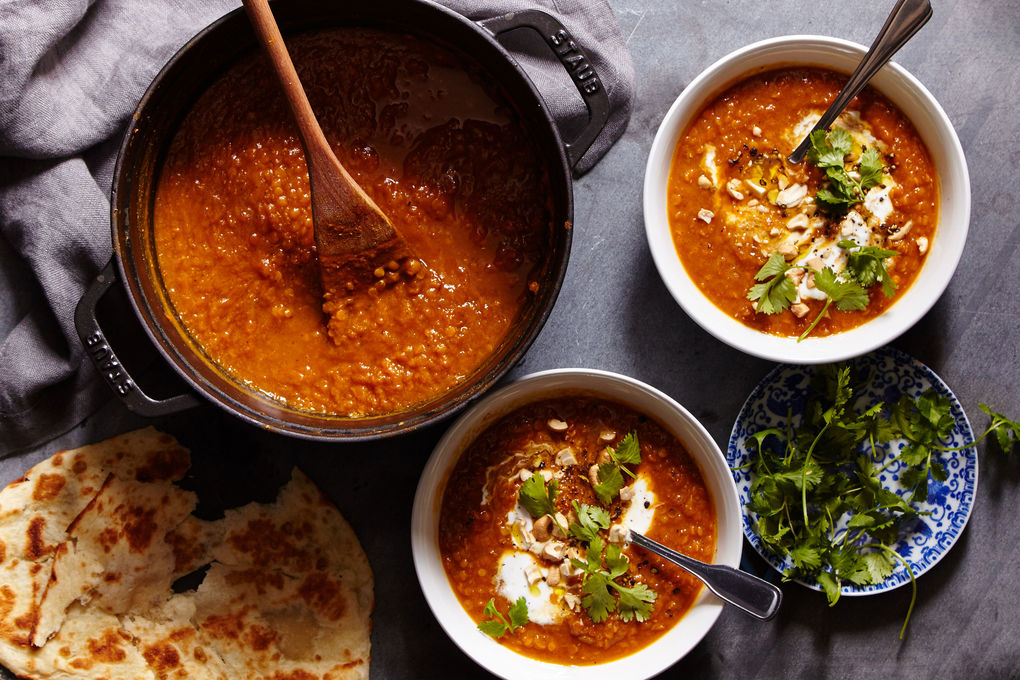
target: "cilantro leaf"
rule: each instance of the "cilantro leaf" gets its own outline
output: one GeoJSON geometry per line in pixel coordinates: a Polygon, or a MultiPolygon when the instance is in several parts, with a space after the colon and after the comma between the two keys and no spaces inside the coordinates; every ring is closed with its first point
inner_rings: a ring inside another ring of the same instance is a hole
{"type": "Polygon", "coordinates": [[[815,270],[814,279],[815,287],[827,295],[826,301],[819,313],[809,326],[798,338],[798,342],[803,341],[811,332],[825,315],[830,304],[835,302],[838,309],[842,311],[858,311],[866,308],[870,299],[866,290],[857,281],[840,281],[831,268],[827,267],[819,272],[815,270]]]}
{"type": "Polygon", "coordinates": [[[607,505],[613,502],[613,498],[617,496],[624,483],[623,477],[618,466],[615,462],[610,460],[599,465],[598,470],[598,484],[593,485],[593,489],[601,502],[607,505]]]}
{"type": "Polygon", "coordinates": [[[750,289],[747,298],[752,301],[757,301],[755,308],[757,313],[775,314],[787,309],[796,297],[796,285],[784,274],[792,267],[786,263],[783,254],[775,252],[756,274],[754,279],[762,283],[754,284],[750,289]]]}
{"type": "Polygon", "coordinates": [[[836,303],[837,308],[843,311],[862,310],[867,307],[869,300],[867,292],[860,284],[854,281],[840,281],[832,269],[828,267],[815,274],[815,286],[827,295],[831,301],[836,303]]]}
{"type": "Polygon", "coordinates": [[[874,147],[866,148],[860,157],[859,170],[861,177],[860,185],[862,190],[866,191],[870,188],[878,184],[881,180],[883,167],[878,150],[874,147]]]}
{"type": "Polygon", "coordinates": [[[829,132],[818,130],[810,135],[811,145],[806,156],[807,160],[825,171],[829,186],[816,191],[815,202],[823,210],[833,215],[842,215],[853,205],[862,201],[866,190],[880,181],[882,168],[880,156],[875,148],[864,149],[858,166],[861,178],[859,182],[852,178],[844,166],[845,158],[853,149],[853,139],[848,131],[840,127],[835,127],[829,132]]]}
{"type": "Polygon", "coordinates": [[[821,168],[830,167],[842,167],[844,158],[851,148],[852,143],[846,143],[850,136],[843,128],[834,128],[830,133],[823,130],[816,130],[810,134],[811,145],[807,152],[806,156],[809,161],[821,168]]]}
{"type": "Polygon", "coordinates": [[[990,432],[994,432],[1000,449],[1004,453],[1009,453],[1013,447],[1020,445],[1020,422],[1011,420],[1002,414],[994,411],[986,404],[979,402],[979,408],[991,417],[991,422],[987,431],[982,437],[986,435],[990,432]]]}
{"type": "Polygon", "coordinates": [[[527,605],[524,597],[520,597],[516,601],[510,608],[508,612],[510,623],[510,630],[512,631],[524,625],[529,621],[527,605]]]}
{"type": "Polygon", "coordinates": [[[812,570],[820,567],[822,563],[819,551],[815,547],[801,545],[796,547],[790,551],[791,558],[798,567],[804,568],[812,570]]]}
{"type": "Polygon", "coordinates": [[[888,577],[892,575],[895,563],[892,557],[884,551],[878,552],[865,553],[860,556],[861,561],[866,568],[869,577],[868,584],[878,584],[884,582],[888,577]]]}
{"type": "Polygon", "coordinates": [[[863,197],[860,187],[850,176],[844,168],[842,166],[826,168],[826,174],[835,195],[848,205],[852,205],[861,201],[863,197]]]}
{"type": "Polygon", "coordinates": [[[534,518],[539,518],[547,514],[553,515],[557,512],[554,501],[557,494],[558,484],[556,479],[551,480],[547,486],[544,477],[539,474],[534,474],[522,484],[518,494],[518,501],[529,513],[534,518]]]}
{"type": "Polygon", "coordinates": [[[640,449],[636,431],[632,431],[625,436],[617,446],[614,452],[614,458],[618,464],[631,464],[638,465],[641,461],[640,449]]]}
{"type": "Polygon", "coordinates": [[[620,617],[625,622],[630,621],[635,618],[640,622],[647,620],[650,616],[653,609],[653,604],[658,595],[642,583],[638,583],[631,587],[624,587],[610,580],[610,583],[619,594],[618,609],[620,617]]]}
{"type": "Polygon", "coordinates": [[[611,544],[606,548],[605,562],[609,572],[610,579],[614,579],[626,573],[629,567],[629,560],[624,554],[623,556],[621,547],[617,544],[611,544]]]}
{"type": "Polygon", "coordinates": [[[582,599],[582,605],[588,613],[592,620],[598,623],[605,621],[611,613],[617,609],[617,600],[613,596],[609,589],[611,581],[605,572],[597,572],[589,575],[582,586],[582,591],[585,595],[582,599]]]}
{"type": "Polygon", "coordinates": [[[865,288],[869,287],[877,282],[881,282],[883,293],[888,297],[892,297],[896,289],[896,285],[892,280],[885,266],[885,260],[901,253],[897,251],[885,249],[875,246],[860,247],[855,241],[844,239],[838,242],[838,246],[848,251],[848,258],[846,271],[865,288]]]}
{"type": "Polygon", "coordinates": [[[478,629],[485,634],[495,638],[501,638],[508,630],[507,625],[498,620],[486,620],[478,623],[478,629]]]}
{"type": "Polygon", "coordinates": [[[483,610],[483,614],[490,618],[477,624],[478,629],[491,637],[500,638],[508,632],[512,632],[526,624],[529,620],[525,597],[520,597],[512,604],[508,612],[509,616],[509,621],[497,610],[493,597],[488,601],[483,610]]]}
{"type": "Polygon", "coordinates": [[[589,543],[597,539],[599,530],[609,529],[610,520],[608,511],[603,508],[582,504],[574,501],[573,506],[578,522],[571,522],[568,529],[571,536],[585,542],[589,543]]]}

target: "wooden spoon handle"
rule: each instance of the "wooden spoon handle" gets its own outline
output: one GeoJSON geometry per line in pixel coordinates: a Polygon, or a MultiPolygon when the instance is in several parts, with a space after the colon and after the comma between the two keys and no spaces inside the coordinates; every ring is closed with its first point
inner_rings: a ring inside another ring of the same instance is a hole
{"type": "Polygon", "coordinates": [[[282,35],[270,8],[267,0],[242,0],[245,9],[278,78],[297,125],[311,173],[315,174],[313,168],[332,166],[341,173],[347,186],[338,188],[354,194],[347,199],[369,204],[378,212],[374,203],[345,169],[332,150],[316,118],[289,54],[282,35]]]}

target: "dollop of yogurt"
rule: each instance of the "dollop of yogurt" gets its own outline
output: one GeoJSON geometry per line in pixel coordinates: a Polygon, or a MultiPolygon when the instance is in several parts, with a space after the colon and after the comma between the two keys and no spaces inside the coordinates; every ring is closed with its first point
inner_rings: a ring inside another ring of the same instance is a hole
{"type": "Polygon", "coordinates": [[[567,613],[561,602],[553,603],[552,598],[554,592],[544,580],[539,580],[533,585],[529,585],[528,572],[533,569],[541,569],[537,560],[529,553],[517,551],[506,551],[500,559],[496,579],[497,592],[512,603],[523,597],[526,603],[529,621],[542,625],[547,625],[557,622],[567,613]]]}

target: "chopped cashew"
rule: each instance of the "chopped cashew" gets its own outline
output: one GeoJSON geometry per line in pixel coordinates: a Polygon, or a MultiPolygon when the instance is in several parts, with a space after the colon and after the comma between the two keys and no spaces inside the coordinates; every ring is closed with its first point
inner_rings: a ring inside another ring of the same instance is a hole
{"type": "Polygon", "coordinates": [[[809,222],[807,215],[803,213],[799,213],[788,221],[787,225],[790,230],[802,231],[808,228],[809,222]]]}
{"type": "Polygon", "coordinates": [[[532,545],[536,543],[535,537],[532,532],[527,529],[522,522],[518,524],[520,532],[522,547],[526,550],[530,550],[532,545]]]}
{"type": "Polygon", "coordinates": [[[533,563],[529,563],[524,569],[525,575],[528,581],[529,585],[534,585],[543,578],[541,571],[537,565],[533,563]]]}
{"type": "Polygon", "coordinates": [[[762,135],[762,131],[760,127],[756,125],[752,128],[752,133],[754,137],[759,137],[762,135]]]}
{"type": "Polygon", "coordinates": [[[811,268],[818,271],[822,271],[825,267],[825,263],[820,257],[814,256],[807,260],[806,265],[811,268]]]}
{"type": "Polygon", "coordinates": [[[590,481],[593,486],[599,483],[598,473],[599,469],[599,464],[593,464],[589,469],[588,477],[590,481]]]}
{"type": "Polygon", "coordinates": [[[533,472],[528,469],[522,469],[519,473],[518,478],[523,482],[529,479],[533,476],[533,472]]]}
{"type": "Polygon", "coordinates": [[[793,313],[793,314],[799,318],[803,318],[809,311],[809,307],[803,302],[799,302],[791,305],[790,309],[793,313]]]}
{"type": "Polygon", "coordinates": [[[631,500],[634,496],[634,489],[630,486],[625,486],[620,489],[619,495],[620,500],[625,502],[631,500]]]}
{"type": "Polygon", "coordinates": [[[737,179],[732,179],[727,183],[726,188],[727,192],[733,199],[739,201],[744,199],[744,194],[738,190],[741,186],[741,181],[737,179]]]}
{"type": "Polygon", "coordinates": [[[609,447],[605,447],[599,452],[596,461],[599,464],[608,462],[613,459],[609,453],[613,450],[609,447]]]}
{"type": "Polygon", "coordinates": [[[908,222],[898,229],[896,232],[889,236],[889,241],[898,241],[904,238],[908,234],[911,229],[912,225],[912,221],[908,221],[908,222]]]}
{"type": "Polygon", "coordinates": [[[563,559],[567,551],[567,546],[565,543],[558,541],[549,541],[544,547],[542,551],[542,556],[549,560],[558,562],[563,559]]]}
{"type": "Polygon", "coordinates": [[[715,215],[712,211],[705,209],[700,209],[698,213],[697,217],[706,223],[711,223],[711,222],[715,215]]]}
{"type": "Polygon", "coordinates": [[[561,420],[554,418],[548,420],[547,424],[550,429],[556,432],[562,432],[566,431],[568,427],[567,423],[561,420]]]}
{"type": "Polygon", "coordinates": [[[777,205],[784,207],[795,207],[799,205],[807,195],[807,188],[805,184],[795,183],[780,191],[776,198],[777,205]]]}
{"type": "Polygon", "coordinates": [[[760,182],[749,180],[745,180],[745,183],[748,188],[756,194],[759,198],[764,196],[766,192],[766,187],[761,185],[760,182]]]}
{"type": "Polygon", "coordinates": [[[557,465],[564,467],[577,464],[577,460],[573,450],[570,446],[560,450],[556,455],[556,461],[557,465]]]}
{"type": "Polygon", "coordinates": [[[546,583],[551,587],[555,587],[560,583],[561,579],[561,574],[559,568],[555,567],[548,569],[546,576],[546,583]]]}
{"type": "Polygon", "coordinates": [[[795,285],[799,285],[803,279],[805,274],[806,270],[802,268],[791,268],[785,272],[785,276],[793,281],[795,285]]]}
{"type": "Polygon", "coordinates": [[[697,183],[699,187],[703,189],[708,189],[713,188],[713,184],[711,180],[703,174],[698,177],[697,183]]]}
{"type": "Polygon", "coordinates": [[[629,539],[629,530],[622,524],[616,524],[611,527],[609,533],[609,542],[617,544],[626,543],[629,539]]]}
{"type": "Polygon", "coordinates": [[[924,237],[919,237],[916,241],[917,246],[920,253],[923,254],[927,251],[929,243],[928,239],[924,237]]]}
{"type": "Polygon", "coordinates": [[[539,471],[539,473],[543,478],[546,483],[550,482],[553,479],[554,475],[551,470],[544,469],[539,471]]]}
{"type": "Polygon", "coordinates": [[[547,514],[534,521],[533,528],[534,537],[539,541],[546,541],[550,539],[553,522],[553,518],[547,514]]]}
{"type": "Polygon", "coordinates": [[[787,260],[793,259],[799,252],[796,246],[790,243],[784,243],[776,250],[787,260]]]}
{"type": "Polygon", "coordinates": [[[572,593],[568,593],[564,595],[563,601],[570,610],[575,610],[580,604],[580,597],[572,593]]]}
{"type": "Polygon", "coordinates": [[[600,440],[606,442],[612,441],[616,436],[616,432],[612,430],[604,430],[600,433],[599,438],[600,440]]]}
{"type": "Polygon", "coordinates": [[[570,525],[566,517],[561,512],[557,512],[554,517],[555,521],[552,526],[552,535],[557,538],[564,538],[566,537],[561,527],[566,527],[570,525]]]}

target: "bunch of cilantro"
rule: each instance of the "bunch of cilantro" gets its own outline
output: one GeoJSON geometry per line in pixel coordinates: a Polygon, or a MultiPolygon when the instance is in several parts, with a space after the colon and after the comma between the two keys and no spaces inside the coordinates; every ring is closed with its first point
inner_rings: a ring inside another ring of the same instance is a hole
{"type": "Polygon", "coordinates": [[[856,381],[848,364],[821,366],[813,379],[801,426],[761,430],[750,439],[753,444],[751,467],[754,475],[747,507],[758,516],[755,529],[764,544],[777,555],[791,559],[793,566],[783,573],[784,580],[813,577],[825,591],[830,607],[838,601],[844,581],[860,586],[881,583],[891,575],[898,561],[905,567],[913,585],[912,599],[899,637],[903,637],[916,597],[916,581],[909,565],[891,546],[898,540],[903,524],[919,515],[915,504],[927,500],[929,478],[944,482],[947,475],[939,454],[969,448],[994,431],[999,447],[1005,452],[1020,443],[1020,425],[981,403],[980,407],[993,418],[989,428],[975,441],[953,449],[939,444],[955,427],[948,398],[931,389],[915,400],[905,395],[889,406],[880,402],[860,411],[856,409],[854,394],[864,383],[856,381]],[[900,479],[910,493],[907,499],[883,487],[879,475],[897,460],[902,464],[900,479]],[[882,444],[902,438],[907,444],[887,462],[882,444]]]}

